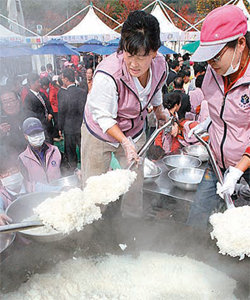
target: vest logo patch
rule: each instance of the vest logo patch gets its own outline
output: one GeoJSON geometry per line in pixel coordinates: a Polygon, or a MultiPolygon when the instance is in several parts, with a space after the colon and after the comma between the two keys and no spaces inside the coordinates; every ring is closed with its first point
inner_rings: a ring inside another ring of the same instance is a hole
{"type": "Polygon", "coordinates": [[[241,107],[245,108],[249,106],[250,104],[249,96],[246,94],[245,93],[242,97],[241,95],[240,106],[241,107]]]}
{"type": "Polygon", "coordinates": [[[54,168],[56,165],[56,161],[53,160],[51,163],[51,164],[54,168]]]}

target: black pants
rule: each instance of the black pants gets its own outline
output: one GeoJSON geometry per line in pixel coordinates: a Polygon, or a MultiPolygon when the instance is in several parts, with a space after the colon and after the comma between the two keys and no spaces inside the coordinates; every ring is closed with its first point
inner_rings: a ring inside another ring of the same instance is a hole
{"type": "Polygon", "coordinates": [[[73,171],[77,166],[78,161],[76,149],[77,145],[78,146],[80,151],[81,147],[81,133],[73,134],[66,134],[65,132],[64,136],[65,150],[65,154],[69,164],[71,170],[73,171]]]}

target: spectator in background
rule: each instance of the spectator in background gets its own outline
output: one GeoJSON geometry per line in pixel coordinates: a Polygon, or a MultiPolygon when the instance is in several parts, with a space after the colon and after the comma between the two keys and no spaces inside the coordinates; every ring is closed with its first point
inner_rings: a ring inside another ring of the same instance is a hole
{"type": "Polygon", "coordinates": [[[40,78],[48,77],[48,71],[47,73],[46,69],[44,65],[41,66],[40,78]]]}
{"type": "Polygon", "coordinates": [[[58,92],[60,88],[60,86],[58,82],[58,75],[54,75],[52,78],[52,81],[49,86],[49,100],[53,111],[54,123],[54,129],[53,140],[55,141],[59,141],[63,138],[59,136],[58,121],[58,92]]]}
{"type": "Polygon", "coordinates": [[[49,99],[49,95],[48,94],[50,81],[48,77],[44,77],[40,79],[40,85],[41,85],[40,89],[40,93],[42,93],[47,97],[45,98],[49,99]]]}
{"type": "Polygon", "coordinates": [[[190,82],[190,84],[188,88],[188,94],[191,91],[196,89],[196,78],[200,75],[205,75],[206,69],[204,65],[199,63],[195,63],[193,67],[194,71],[194,76],[195,76],[190,82]]]}
{"type": "Polygon", "coordinates": [[[183,66],[184,61],[181,55],[178,57],[178,60],[180,68],[184,67],[183,66]]]}
{"type": "Polygon", "coordinates": [[[167,102],[168,101],[170,101],[171,97],[172,97],[176,94],[182,95],[181,96],[181,106],[178,111],[178,116],[180,120],[185,118],[186,111],[187,112],[189,112],[191,108],[190,103],[189,96],[185,93],[183,88],[184,82],[183,78],[181,77],[176,77],[173,82],[174,89],[173,92],[170,93],[166,95],[167,102]]]}
{"type": "Polygon", "coordinates": [[[185,68],[187,69],[185,69],[178,74],[183,78],[184,83],[183,88],[186,94],[188,94],[188,86],[189,88],[191,74],[190,69],[185,68]]]}
{"type": "Polygon", "coordinates": [[[64,69],[62,73],[62,80],[64,85],[67,89],[67,92],[63,92],[63,104],[60,108],[58,112],[58,117],[59,135],[61,136],[64,131],[65,149],[65,153],[67,158],[70,165],[70,171],[74,171],[77,166],[78,161],[76,149],[77,145],[81,150],[81,128],[83,117],[84,108],[87,96],[87,92],[80,88],[75,85],[75,75],[73,69],[64,69]]]}
{"type": "Polygon", "coordinates": [[[66,68],[70,68],[71,69],[73,65],[74,64],[68,61],[65,61],[63,65],[65,69],[66,68]]]}
{"type": "Polygon", "coordinates": [[[174,60],[170,65],[170,69],[169,74],[167,80],[167,86],[169,86],[177,76],[177,74],[180,70],[180,65],[178,60],[174,60]]]}
{"type": "Polygon", "coordinates": [[[51,126],[51,121],[53,117],[53,111],[52,109],[49,101],[44,94],[39,93],[41,87],[39,75],[35,73],[30,73],[28,76],[28,81],[30,88],[30,89],[25,99],[24,104],[24,113],[26,118],[29,117],[35,117],[39,119],[43,125],[44,127],[46,138],[48,141],[52,141],[51,130],[50,132],[51,126]]]}
{"type": "Polygon", "coordinates": [[[0,118],[0,144],[2,147],[2,151],[8,153],[8,161],[10,165],[9,167],[16,166],[17,159],[19,154],[24,150],[26,146],[26,142],[22,135],[21,129],[24,117],[20,100],[17,98],[16,94],[12,91],[10,87],[3,87],[0,91],[0,109],[1,113],[0,118]]]}
{"type": "Polygon", "coordinates": [[[51,182],[61,177],[60,167],[61,161],[61,155],[57,147],[45,142],[45,137],[44,130],[42,124],[39,119],[31,117],[26,119],[23,123],[22,127],[25,138],[28,142],[26,150],[19,155],[19,168],[22,175],[24,179],[24,184],[27,192],[34,192],[42,189],[43,185],[47,185],[51,182]]]}
{"type": "Polygon", "coordinates": [[[181,106],[182,97],[181,94],[177,93],[172,93],[172,96],[170,97],[167,95],[164,96],[163,103],[165,110],[165,112],[170,116],[168,117],[172,116],[177,120],[174,123],[170,134],[165,132],[163,129],[156,138],[154,144],[155,146],[159,146],[164,150],[165,154],[170,154],[168,153],[174,152],[179,149],[180,145],[176,137],[177,137],[179,129],[178,126],[178,112],[181,106]]]}
{"type": "Polygon", "coordinates": [[[24,101],[29,91],[29,85],[27,79],[27,78],[23,80],[22,83],[21,91],[20,96],[22,103],[23,105],[24,103],[24,101]]]}
{"type": "Polygon", "coordinates": [[[93,81],[93,70],[92,68],[88,68],[86,72],[87,83],[88,87],[88,93],[90,92],[92,87],[93,81]]]}
{"type": "Polygon", "coordinates": [[[46,68],[48,73],[48,77],[51,82],[53,76],[55,75],[53,69],[52,65],[53,64],[49,63],[46,65],[46,68]]]}

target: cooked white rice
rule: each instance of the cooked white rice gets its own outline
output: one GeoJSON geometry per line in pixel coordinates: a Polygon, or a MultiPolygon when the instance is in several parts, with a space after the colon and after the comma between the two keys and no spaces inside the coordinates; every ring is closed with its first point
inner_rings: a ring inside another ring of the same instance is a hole
{"type": "Polygon", "coordinates": [[[233,257],[239,256],[241,261],[246,256],[250,257],[250,206],[244,206],[226,210],[224,213],[217,213],[213,214],[210,218],[210,222],[213,226],[213,230],[211,234],[212,239],[216,238],[217,242],[216,243],[220,250],[219,253],[225,255],[227,254],[233,257]]]}
{"type": "Polygon", "coordinates": [[[62,193],[56,197],[47,199],[35,208],[34,212],[38,217],[46,226],[50,226],[63,233],[68,233],[74,230],[81,231],[85,225],[90,224],[94,221],[101,218],[101,211],[98,205],[103,204],[105,205],[111,202],[118,200],[121,195],[127,192],[129,188],[136,178],[136,173],[128,170],[114,170],[98,176],[91,177],[87,180],[85,189],[83,191],[78,188],[71,189],[62,193]]]}
{"type": "Polygon", "coordinates": [[[45,225],[51,226],[57,230],[63,233],[69,233],[75,229],[78,231],[82,230],[85,225],[90,224],[94,221],[101,218],[101,213],[100,208],[92,203],[85,201],[82,189],[75,188],[63,193],[53,198],[48,198],[34,209],[34,212],[45,225]]]}
{"type": "Polygon", "coordinates": [[[86,200],[96,204],[101,204],[105,205],[111,202],[118,200],[119,197],[128,191],[130,187],[135,180],[137,175],[136,172],[124,169],[115,169],[117,170],[107,172],[107,173],[97,176],[93,176],[87,179],[85,187],[83,191],[84,193],[84,197],[86,200]]]}
{"type": "Polygon", "coordinates": [[[225,274],[201,262],[196,261],[187,257],[177,257],[162,253],[152,252],[142,252],[139,257],[109,255],[106,257],[102,257],[89,259],[81,258],[74,258],[56,265],[50,272],[43,274],[35,274],[15,292],[0,296],[2,300],[49,300],[73,300],[77,299],[96,300],[180,300],[192,299],[199,300],[207,299],[226,300],[235,299],[233,292],[236,286],[236,282],[225,274]]]}

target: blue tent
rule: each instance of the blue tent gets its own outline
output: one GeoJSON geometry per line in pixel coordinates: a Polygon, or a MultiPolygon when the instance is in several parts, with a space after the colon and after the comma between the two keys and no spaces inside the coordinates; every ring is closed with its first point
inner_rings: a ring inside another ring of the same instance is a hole
{"type": "Polygon", "coordinates": [[[117,51],[118,45],[115,46],[111,45],[106,45],[108,46],[104,46],[100,47],[97,49],[93,51],[92,52],[96,54],[103,55],[109,55],[117,51]]]}
{"type": "Polygon", "coordinates": [[[158,52],[164,55],[171,54],[176,54],[176,52],[175,52],[169,48],[163,45],[158,49],[158,52]]]}
{"type": "Polygon", "coordinates": [[[90,39],[92,40],[85,41],[83,45],[78,48],[77,47],[77,51],[82,52],[92,52],[97,49],[101,47],[102,46],[102,42],[98,40],[94,39],[90,39]]]}
{"type": "Polygon", "coordinates": [[[52,39],[46,43],[41,47],[33,52],[35,53],[33,54],[40,55],[48,54],[61,55],[79,55],[79,53],[74,47],[70,45],[66,42],[62,40],[56,39],[52,39]]]}
{"type": "Polygon", "coordinates": [[[116,46],[117,45],[118,47],[120,40],[120,38],[116,38],[116,39],[111,40],[106,43],[109,45],[116,46]]]}
{"type": "Polygon", "coordinates": [[[11,57],[18,56],[32,55],[34,54],[34,50],[27,45],[19,42],[4,41],[0,41],[0,57],[11,57]]]}

